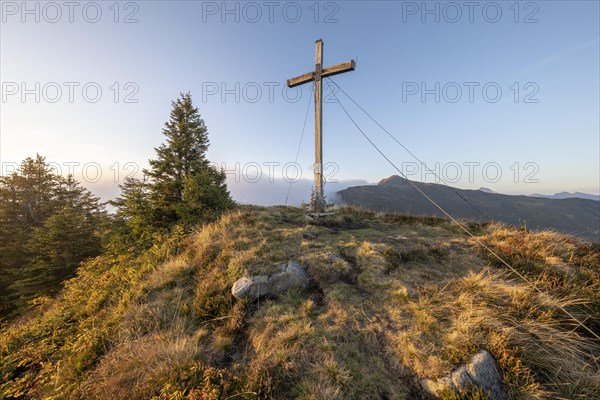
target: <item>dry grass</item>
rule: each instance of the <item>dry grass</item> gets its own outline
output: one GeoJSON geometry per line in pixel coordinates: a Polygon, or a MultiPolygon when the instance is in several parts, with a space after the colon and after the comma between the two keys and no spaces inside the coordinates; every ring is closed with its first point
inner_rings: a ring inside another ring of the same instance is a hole
{"type": "MultiPolygon", "coordinates": [[[[65,336],[67,319],[61,316],[53,326],[55,352],[36,355],[45,366],[36,370],[28,355],[33,345],[31,326],[10,327],[0,367],[4,397],[25,392],[29,397],[209,399],[230,398],[361,399],[412,399],[425,397],[418,381],[447,374],[481,348],[487,349],[500,364],[508,398],[595,398],[600,391],[599,347],[556,308],[566,307],[599,333],[599,275],[598,248],[555,233],[532,233],[496,225],[471,225],[480,238],[535,282],[546,294],[541,296],[497,264],[445,220],[378,214],[351,208],[338,209],[335,215],[308,222],[300,210],[289,207],[242,207],[203,229],[189,239],[185,252],[133,277],[122,270],[117,290],[87,293],[75,284],[64,298],[88,295],[90,299],[69,310],[73,322],[93,315],[98,325],[76,322],[70,336],[65,336]],[[267,274],[291,258],[299,261],[310,272],[311,286],[305,291],[291,291],[275,299],[261,299],[257,303],[237,302],[230,294],[231,285],[242,275],[267,274]],[[64,349],[70,341],[89,343],[84,358],[64,349]]],[[[445,399],[484,398],[484,394],[474,390],[463,393],[445,393],[445,399]]],[[[49,307],[39,319],[58,318],[49,307]]],[[[100,278],[89,278],[88,288],[99,286],[100,278]]]]}

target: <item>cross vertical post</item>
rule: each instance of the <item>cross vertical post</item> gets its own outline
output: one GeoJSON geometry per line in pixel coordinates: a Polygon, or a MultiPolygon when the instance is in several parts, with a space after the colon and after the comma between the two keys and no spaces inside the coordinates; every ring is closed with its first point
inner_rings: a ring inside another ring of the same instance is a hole
{"type": "Polygon", "coordinates": [[[352,60],[329,67],[323,67],[323,41],[319,38],[316,42],[315,71],[298,76],[294,78],[288,79],[287,84],[289,88],[294,87],[312,81],[315,83],[314,91],[315,113],[315,162],[314,167],[315,189],[315,213],[323,213],[325,209],[323,186],[324,181],[323,176],[322,128],[322,79],[328,76],[331,76],[350,71],[354,71],[356,61],[352,60]]]}
{"type": "Polygon", "coordinates": [[[320,38],[316,43],[315,75],[314,79],[315,83],[314,93],[315,109],[315,163],[314,167],[315,189],[315,212],[320,213],[324,212],[325,202],[324,203],[323,182],[322,144],[322,79],[323,43],[320,38]]]}

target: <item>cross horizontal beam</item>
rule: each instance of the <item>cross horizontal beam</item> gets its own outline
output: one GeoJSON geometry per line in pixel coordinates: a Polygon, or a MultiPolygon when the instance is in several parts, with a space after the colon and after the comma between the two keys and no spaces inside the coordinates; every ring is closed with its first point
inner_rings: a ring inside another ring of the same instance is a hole
{"type": "MultiPolygon", "coordinates": [[[[346,72],[355,70],[355,60],[351,60],[339,64],[323,68],[321,74],[322,78],[339,74],[346,72]]],[[[295,87],[311,81],[315,79],[315,73],[314,71],[287,80],[287,84],[289,88],[295,87]]]]}

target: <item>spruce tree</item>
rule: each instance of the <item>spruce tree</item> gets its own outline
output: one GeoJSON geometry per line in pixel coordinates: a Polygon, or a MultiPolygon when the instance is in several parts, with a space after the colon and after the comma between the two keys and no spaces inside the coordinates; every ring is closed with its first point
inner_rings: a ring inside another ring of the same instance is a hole
{"type": "Polygon", "coordinates": [[[22,310],[29,300],[35,296],[55,293],[63,280],[73,275],[80,261],[99,253],[101,249],[101,238],[108,219],[103,206],[98,199],[71,177],[64,178],[56,174],[42,156],[38,155],[34,158],[26,158],[17,171],[0,179],[0,318],[22,310]]]}
{"type": "Polygon", "coordinates": [[[20,278],[12,285],[12,289],[19,292],[21,299],[29,299],[37,296],[54,294],[60,287],[62,281],[73,276],[80,262],[86,259],[100,254],[101,244],[95,219],[90,219],[80,208],[66,204],[45,220],[42,226],[34,228],[27,245],[32,257],[27,267],[22,269],[20,278]]]}
{"type": "Polygon", "coordinates": [[[233,208],[235,204],[231,197],[226,185],[226,176],[224,172],[209,165],[207,168],[193,175],[187,176],[184,182],[184,200],[177,211],[183,224],[189,226],[201,222],[208,222],[213,221],[220,215],[222,211],[233,208]]]}
{"type": "Polygon", "coordinates": [[[29,227],[40,226],[43,222],[57,207],[55,195],[55,190],[60,178],[52,170],[50,166],[43,157],[38,154],[35,159],[27,157],[21,164],[19,173],[14,175],[14,177],[21,192],[20,195],[22,211],[23,223],[29,227]]]}
{"type": "Polygon", "coordinates": [[[192,224],[214,218],[220,211],[230,208],[233,204],[225,183],[224,173],[213,168],[205,157],[209,146],[208,130],[196,107],[193,106],[191,95],[182,93],[178,99],[173,101],[169,120],[162,129],[167,141],[155,149],[157,158],[149,161],[151,169],[143,171],[150,177],[150,200],[153,210],[153,219],[158,226],[167,227],[177,223],[192,224]]]}
{"type": "Polygon", "coordinates": [[[45,219],[53,213],[57,206],[55,192],[58,178],[42,156],[36,155],[35,159],[30,157],[23,160],[18,170],[6,176],[0,177],[0,318],[14,312],[19,306],[20,291],[13,288],[13,284],[22,278],[24,269],[28,268],[32,256],[26,245],[33,229],[42,225],[45,219]]]}
{"type": "Polygon", "coordinates": [[[117,209],[116,216],[115,216],[120,228],[119,243],[113,243],[113,245],[124,245],[128,247],[139,245],[140,248],[146,248],[151,244],[153,231],[152,226],[153,221],[149,198],[148,183],[145,176],[142,180],[135,178],[127,177],[121,187],[121,196],[110,202],[117,209]]]}

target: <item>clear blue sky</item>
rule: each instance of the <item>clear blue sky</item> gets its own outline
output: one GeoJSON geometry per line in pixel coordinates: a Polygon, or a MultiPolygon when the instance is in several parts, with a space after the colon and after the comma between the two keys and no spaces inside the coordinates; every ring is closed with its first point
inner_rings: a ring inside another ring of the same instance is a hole
{"type": "MultiPolygon", "coordinates": [[[[120,182],[132,163],[143,168],[163,139],[161,129],[169,114],[170,102],[181,92],[190,91],[210,131],[209,158],[233,170],[239,162],[240,182],[230,173],[230,189],[240,201],[283,204],[286,186],[281,180],[283,164],[294,161],[311,88],[303,85],[299,101],[290,101],[297,91],[283,91],[286,79],[314,69],[314,41],[324,39],[326,66],[357,58],[357,70],[333,79],[415,154],[433,168],[438,163],[442,177],[456,180],[452,185],[463,188],[487,187],[502,193],[552,193],[562,191],[600,192],[599,1],[475,2],[409,2],[403,1],[271,2],[138,1],[134,2],[79,2],[71,9],[59,3],[29,2],[25,11],[21,2],[3,2],[0,47],[2,92],[0,156],[4,172],[22,159],[40,153],[66,170],[74,164],[75,177],[106,198],[116,194],[115,173],[118,168],[120,182]],[[262,167],[261,181],[253,183],[256,163],[262,167]],[[102,177],[95,182],[96,166],[100,166],[102,177]],[[98,86],[103,94],[93,103],[98,86]],[[56,103],[57,85],[63,94],[56,103]],[[69,101],[69,84],[73,91],[73,102],[69,101]],[[138,103],[125,103],[127,95],[138,103]],[[431,92],[421,98],[423,87],[431,92]],[[81,169],[90,164],[85,177],[81,169]],[[223,88],[231,90],[222,98],[223,88]]],[[[357,182],[374,182],[396,173],[367,143],[335,102],[326,102],[324,109],[324,158],[338,166],[327,173],[341,182],[330,189],[357,182]]],[[[411,173],[414,160],[340,94],[340,99],[367,133],[405,171],[411,173]]],[[[293,200],[307,199],[313,159],[313,116],[311,108],[299,160],[305,180],[292,187],[293,200]]],[[[410,178],[424,180],[417,171],[410,178]]]]}

